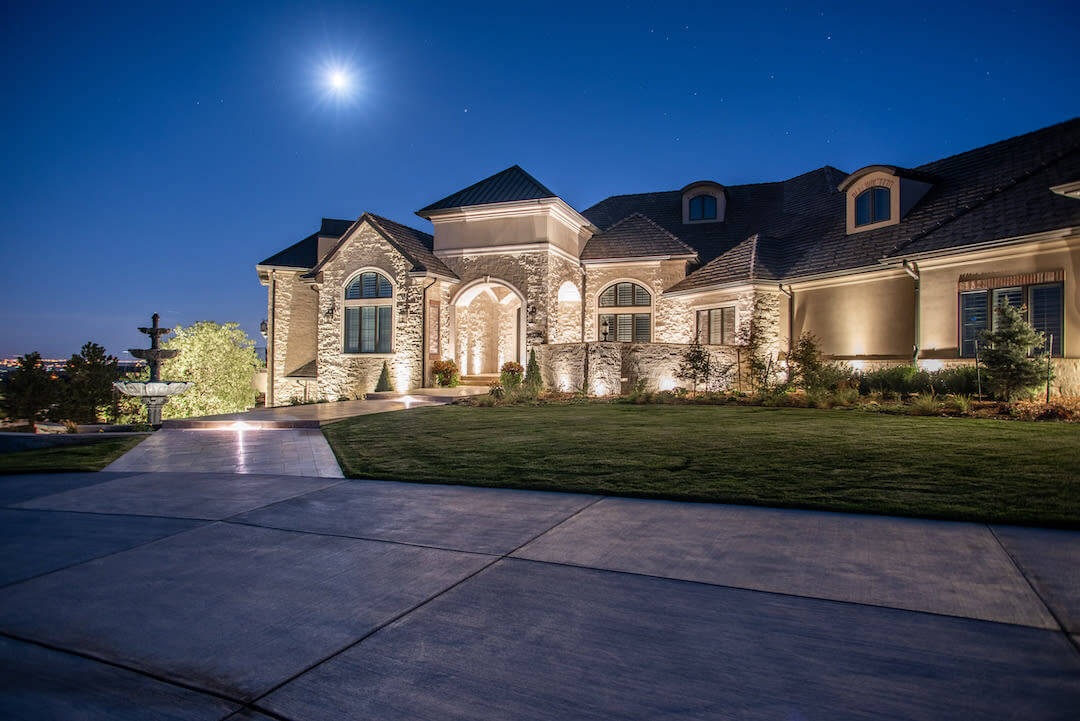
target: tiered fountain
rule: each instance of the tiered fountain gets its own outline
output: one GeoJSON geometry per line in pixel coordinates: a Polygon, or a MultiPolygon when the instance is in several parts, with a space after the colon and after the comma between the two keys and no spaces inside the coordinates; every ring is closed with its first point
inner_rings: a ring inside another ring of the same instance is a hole
{"type": "Polygon", "coordinates": [[[152,324],[151,328],[141,327],[139,331],[150,336],[152,346],[148,349],[129,349],[130,355],[147,361],[150,369],[150,381],[117,381],[112,384],[123,394],[138,397],[147,408],[148,423],[155,428],[161,425],[162,408],[171,396],[181,394],[194,384],[184,381],[160,381],[160,361],[178,356],[179,350],[159,349],[159,337],[171,332],[171,328],[158,328],[159,316],[156,312],[152,317],[152,324]]]}

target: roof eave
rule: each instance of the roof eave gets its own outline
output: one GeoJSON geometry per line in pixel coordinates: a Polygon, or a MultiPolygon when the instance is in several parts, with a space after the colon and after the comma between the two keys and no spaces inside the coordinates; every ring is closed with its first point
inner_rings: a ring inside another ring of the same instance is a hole
{"type": "Polygon", "coordinates": [[[597,258],[581,259],[582,265],[590,265],[631,262],[653,262],[671,260],[694,260],[698,258],[697,252],[690,254],[668,254],[644,256],[627,256],[611,258],[597,258]]]}

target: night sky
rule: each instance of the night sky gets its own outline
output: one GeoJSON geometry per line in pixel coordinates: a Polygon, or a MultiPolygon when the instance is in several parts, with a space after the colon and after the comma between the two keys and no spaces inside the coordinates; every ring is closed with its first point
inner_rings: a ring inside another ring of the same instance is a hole
{"type": "Polygon", "coordinates": [[[135,329],[157,310],[169,326],[201,320],[236,321],[262,346],[257,327],[266,314],[266,291],[256,280],[255,263],[316,230],[321,217],[355,218],[366,209],[430,231],[414,210],[517,162],[579,210],[613,194],[675,189],[699,178],[730,184],[779,180],[828,164],[850,171],[872,163],[915,165],[1080,115],[1080,88],[1076,79],[1080,26],[1074,2],[946,5],[866,2],[820,8],[760,3],[345,3],[247,4],[145,3],[149,7],[8,2],[3,10],[0,123],[0,356],[38,350],[48,357],[66,356],[91,339],[117,353],[146,341],[135,329]],[[336,96],[327,81],[333,68],[349,75],[352,93],[336,96]]]}

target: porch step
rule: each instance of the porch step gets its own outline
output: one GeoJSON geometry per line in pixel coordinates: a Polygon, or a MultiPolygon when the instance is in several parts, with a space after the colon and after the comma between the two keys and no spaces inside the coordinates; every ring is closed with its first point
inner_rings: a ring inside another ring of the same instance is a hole
{"type": "Polygon", "coordinates": [[[460,381],[460,385],[467,386],[479,386],[486,387],[491,383],[499,380],[499,374],[477,374],[473,375],[462,375],[460,381]]]}

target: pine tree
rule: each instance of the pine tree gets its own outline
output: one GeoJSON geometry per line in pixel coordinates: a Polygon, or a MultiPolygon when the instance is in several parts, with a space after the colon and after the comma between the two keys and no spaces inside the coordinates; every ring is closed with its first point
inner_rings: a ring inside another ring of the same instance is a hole
{"type": "Polygon", "coordinates": [[[988,373],[990,385],[1001,399],[1008,401],[1023,391],[1047,382],[1047,370],[1045,364],[1031,354],[1045,346],[1045,337],[1025,320],[1022,308],[1017,308],[1003,303],[994,309],[997,322],[995,330],[981,332],[980,358],[988,373]]]}
{"type": "Polygon", "coordinates": [[[66,364],[63,396],[58,403],[57,414],[60,418],[81,423],[92,423],[97,421],[99,410],[106,411],[106,407],[113,401],[113,389],[112,384],[119,376],[117,357],[107,354],[102,346],[89,341],[82,348],[80,353],[72,355],[66,364]]]}
{"type": "Polygon", "coordinates": [[[26,419],[31,425],[46,411],[51,407],[57,396],[57,383],[43,365],[39,353],[33,352],[17,358],[18,367],[7,375],[2,384],[2,404],[4,412],[10,419],[26,419]]]}
{"type": "Polygon", "coordinates": [[[375,392],[392,392],[393,388],[391,384],[389,370],[387,362],[384,361],[380,375],[377,384],[375,388],[375,392]]]}
{"type": "Polygon", "coordinates": [[[532,393],[539,393],[543,386],[543,382],[538,363],[536,358],[535,349],[531,349],[528,360],[524,382],[525,388],[532,393]]]}

